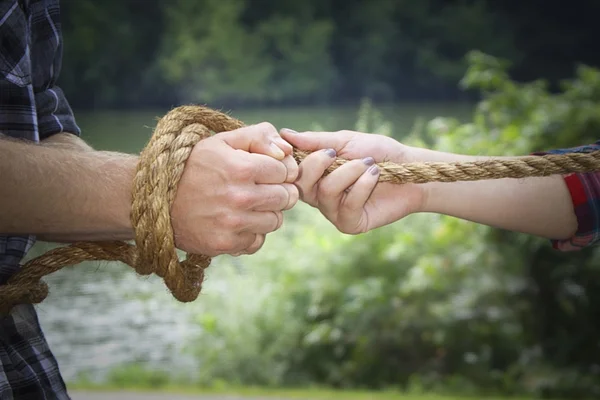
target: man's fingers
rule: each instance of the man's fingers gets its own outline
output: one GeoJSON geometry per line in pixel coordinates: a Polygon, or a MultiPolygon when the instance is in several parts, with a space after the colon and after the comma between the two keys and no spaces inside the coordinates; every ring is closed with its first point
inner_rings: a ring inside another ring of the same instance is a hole
{"type": "Polygon", "coordinates": [[[254,196],[256,196],[256,200],[252,208],[255,211],[275,211],[275,212],[292,209],[299,199],[299,192],[297,187],[293,184],[285,183],[287,184],[275,185],[264,184],[255,186],[254,196]]]}
{"type": "Polygon", "coordinates": [[[274,158],[278,160],[282,160],[288,155],[292,154],[292,146],[283,139],[272,124],[264,122],[259,124],[241,128],[233,131],[220,133],[217,135],[230,146],[235,149],[241,150],[252,153],[256,153],[266,155],[274,158]]]}
{"type": "Polygon", "coordinates": [[[266,237],[266,235],[259,234],[258,236],[257,234],[254,243],[244,250],[241,254],[253,254],[257,252],[263,245],[265,241],[266,237]]]}
{"type": "Polygon", "coordinates": [[[296,180],[298,176],[299,172],[299,168],[298,164],[292,155],[289,155],[284,158],[282,162],[284,162],[283,163],[287,169],[287,178],[284,182],[290,183],[294,183],[296,180]]]}
{"type": "Polygon", "coordinates": [[[226,233],[216,236],[211,237],[210,242],[210,246],[213,250],[209,256],[216,256],[226,254],[234,255],[242,252],[254,243],[256,239],[256,234],[251,232],[242,232],[237,234],[231,233],[226,233]]]}
{"type": "Polygon", "coordinates": [[[331,148],[339,152],[345,147],[355,134],[350,131],[326,132],[296,132],[289,129],[285,128],[280,130],[281,136],[293,146],[301,150],[312,151],[331,148]]]}
{"type": "Polygon", "coordinates": [[[289,195],[288,202],[284,209],[282,210],[289,210],[293,208],[297,203],[300,197],[298,188],[293,184],[283,184],[282,186],[287,190],[289,195]]]}
{"type": "MultiPolygon", "coordinates": [[[[275,212],[269,211],[260,212],[250,211],[238,220],[232,220],[232,229],[241,228],[239,232],[249,232],[255,234],[267,234],[275,231],[280,228],[283,222],[283,213],[280,211],[275,212]]],[[[224,224],[229,223],[225,219],[224,224]]]]}
{"type": "Polygon", "coordinates": [[[310,154],[301,162],[299,169],[299,176],[295,183],[301,194],[301,199],[312,206],[316,206],[316,186],[329,166],[334,162],[336,155],[335,149],[325,149],[327,150],[317,151],[310,154]]]}
{"type": "Polygon", "coordinates": [[[240,171],[241,173],[240,178],[249,178],[253,183],[262,184],[280,184],[287,181],[289,173],[288,169],[284,163],[266,155],[260,154],[249,154],[241,153],[239,157],[243,159],[243,161],[248,163],[242,164],[242,168],[246,168],[250,169],[247,175],[240,171]]]}

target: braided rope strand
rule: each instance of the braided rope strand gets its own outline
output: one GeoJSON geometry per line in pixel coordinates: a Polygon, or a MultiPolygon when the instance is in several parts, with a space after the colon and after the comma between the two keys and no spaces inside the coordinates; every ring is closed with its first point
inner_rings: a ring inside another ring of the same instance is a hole
{"type": "MultiPolygon", "coordinates": [[[[579,173],[591,172],[600,170],[600,150],[588,153],[551,154],[540,156],[529,156],[501,159],[490,159],[475,161],[443,162],[416,162],[401,164],[390,162],[377,163],[381,170],[379,182],[398,184],[440,182],[472,181],[510,178],[517,179],[532,177],[541,177],[560,174],[579,173]]],[[[338,158],[326,171],[328,175],[348,161],[338,158]]],[[[300,163],[310,152],[295,150],[294,157],[300,163]]]]}

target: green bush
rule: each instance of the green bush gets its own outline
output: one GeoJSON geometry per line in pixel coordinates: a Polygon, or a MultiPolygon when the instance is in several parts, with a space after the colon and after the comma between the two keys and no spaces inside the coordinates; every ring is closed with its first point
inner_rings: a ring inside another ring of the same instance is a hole
{"type": "MultiPolygon", "coordinates": [[[[416,215],[358,237],[339,234],[318,212],[302,204],[292,210],[282,231],[270,237],[262,251],[252,257],[221,259],[218,273],[226,277],[227,286],[207,297],[206,306],[220,311],[217,316],[199,312],[198,323],[203,329],[193,349],[203,364],[198,380],[205,385],[220,379],[237,384],[283,385],[315,384],[357,388],[379,388],[398,387],[411,391],[453,392],[466,395],[492,392],[578,398],[600,394],[600,312],[599,251],[591,249],[566,255],[553,250],[547,241],[438,215],[416,215]]],[[[594,141],[600,129],[600,71],[582,66],[560,93],[550,93],[543,81],[520,83],[509,80],[507,62],[476,52],[469,54],[469,68],[462,83],[466,89],[478,89],[486,96],[477,106],[469,124],[445,117],[419,124],[404,139],[406,143],[466,154],[519,155],[556,147],[573,146],[594,141]]],[[[357,128],[390,135],[392,128],[372,112],[362,113],[357,128]]]]}

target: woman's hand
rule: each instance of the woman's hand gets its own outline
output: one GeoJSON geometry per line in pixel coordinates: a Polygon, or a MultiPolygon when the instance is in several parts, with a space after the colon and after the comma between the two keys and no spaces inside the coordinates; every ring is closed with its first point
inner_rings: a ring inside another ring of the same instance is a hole
{"type": "Polygon", "coordinates": [[[383,161],[408,162],[410,158],[410,148],[389,137],[350,131],[328,132],[307,132],[299,133],[284,129],[280,131],[285,140],[298,149],[313,152],[303,160],[299,167],[299,177],[295,183],[299,190],[301,200],[316,208],[343,233],[358,234],[389,224],[419,210],[424,202],[424,192],[421,186],[410,184],[402,185],[386,183],[378,183],[380,169],[374,164],[383,161]],[[334,161],[336,156],[350,161],[323,178],[324,172],[334,161]]]}
{"type": "Polygon", "coordinates": [[[324,178],[320,176],[334,160],[332,151],[318,151],[308,156],[300,165],[300,179],[295,182],[301,193],[301,199],[318,208],[341,232],[356,233],[364,232],[400,219],[411,213],[426,212],[446,215],[498,228],[525,233],[556,240],[570,240],[578,231],[579,220],[575,212],[573,200],[564,178],[559,175],[518,179],[498,179],[447,183],[437,182],[422,184],[377,184],[377,176],[368,164],[372,164],[371,156],[377,162],[387,160],[398,163],[417,162],[445,162],[485,160],[493,157],[455,154],[407,146],[385,136],[346,131],[331,133],[322,132],[294,134],[284,130],[283,135],[286,140],[297,148],[309,151],[330,148],[336,150],[339,157],[353,160],[324,178]]]}

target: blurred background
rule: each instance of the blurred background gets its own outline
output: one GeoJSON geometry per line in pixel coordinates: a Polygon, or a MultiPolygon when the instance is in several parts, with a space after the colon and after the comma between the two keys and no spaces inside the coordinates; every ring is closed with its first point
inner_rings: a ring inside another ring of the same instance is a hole
{"type": "MultiPolygon", "coordinates": [[[[270,236],[260,253],[240,258],[218,257],[210,268],[203,293],[193,304],[176,303],[159,279],[137,276],[124,265],[93,262],[50,275],[51,296],[39,307],[42,323],[67,381],[75,387],[160,388],[175,387],[224,388],[230,387],[295,388],[323,387],[353,390],[391,390],[418,398],[434,393],[451,395],[600,398],[600,253],[593,249],[567,254],[555,252],[547,241],[436,215],[413,215],[397,223],[357,237],[339,234],[318,212],[301,203],[288,214],[283,228],[270,236]]],[[[307,0],[301,1],[247,0],[63,0],[64,60],[59,84],[69,97],[85,139],[97,149],[138,153],[146,144],[158,118],[179,104],[206,104],[250,123],[270,120],[277,128],[338,130],[351,129],[389,135],[408,144],[467,154],[523,155],[533,151],[590,143],[600,137],[600,2],[593,0],[552,1],[532,0],[307,0]]],[[[31,257],[49,248],[40,242],[31,257]]]]}

